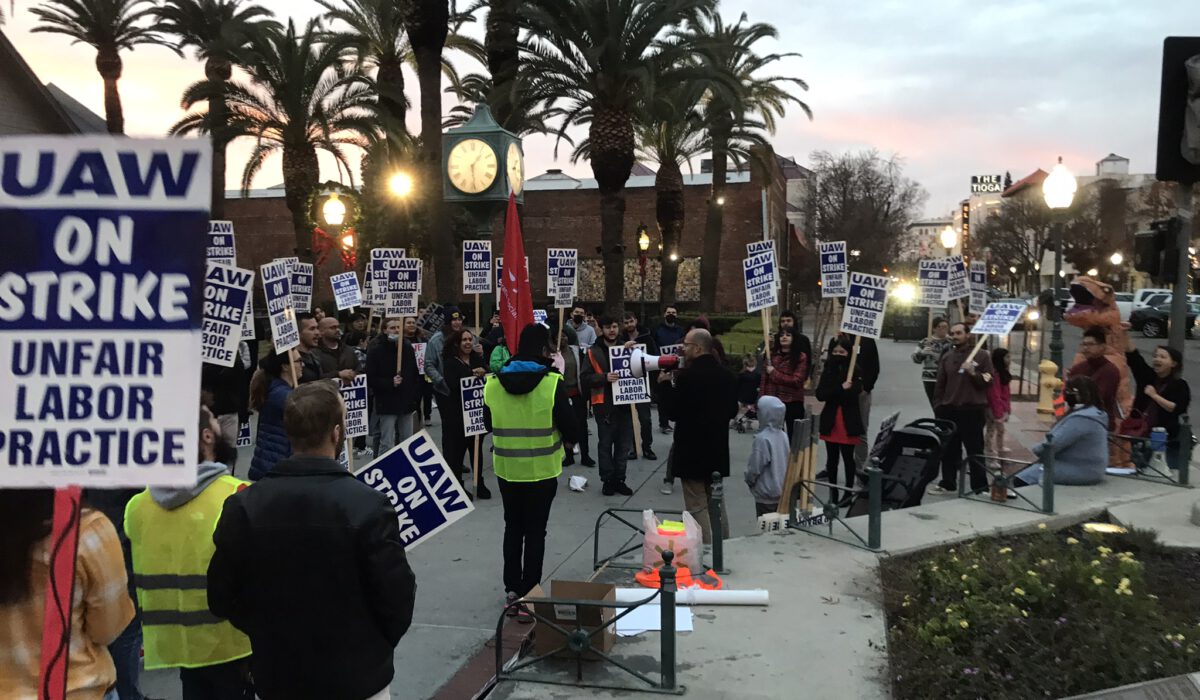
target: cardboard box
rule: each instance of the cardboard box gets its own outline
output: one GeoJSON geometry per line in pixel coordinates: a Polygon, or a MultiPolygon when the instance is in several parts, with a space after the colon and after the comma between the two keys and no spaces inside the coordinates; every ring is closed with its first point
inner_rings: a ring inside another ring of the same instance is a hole
{"type": "MultiPolygon", "coordinates": [[[[615,618],[615,608],[580,607],[542,602],[536,599],[589,600],[615,602],[615,588],[613,584],[573,581],[555,580],[550,583],[550,592],[547,596],[539,585],[525,597],[536,613],[566,630],[573,631],[580,625],[589,633],[615,618]]],[[[562,648],[555,656],[563,658],[574,658],[575,654],[565,647],[568,640],[559,632],[538,620],[535,630],[534,654],[543,655],[562,648]]],[[[601,632],[589,637],[588,644],[606,653],[611,650],[616,638],[614,626],[609,623],[601,632]]],[[[596,660],[600,657],[590,652],[583,655],[583,659],[596,660]]]]}

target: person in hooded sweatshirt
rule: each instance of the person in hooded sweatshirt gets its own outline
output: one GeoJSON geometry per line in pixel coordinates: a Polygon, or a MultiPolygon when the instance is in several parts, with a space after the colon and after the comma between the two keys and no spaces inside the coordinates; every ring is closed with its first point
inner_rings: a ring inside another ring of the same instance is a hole
{"type": "Polygon", "coordinates": [[[762,396],[757,402],[759,429],[755,436],[745,475],[745,479],[755,501],[756,517],[777,511],[786,477],[790,452],[789,439],[784,428],[785,406],[781,400],[773,396],[762,396]]]}
{"type": "MultiPolygon", "coordinates": [[[[1049,450],[1053,453],[1054,463],[1053,480],[1056,485],[1094,485],[1104,480],[1106,468],[1109,464],[1108,435],[1109,418],[1101,407],[1103,402],[1100,390],[1092,379],[1086,376],[1073,376],[1068,379],[1064,389],[1064,398],[1070,409],[1066,416],[1054,425],[1047,435],[1047,440],[1033,447],[1032,451],[1041,460],[1049,450]]],[[[1015,475],[1013,485],[1017,487],[1040,483],[1043,477],[1044,467],[1040,461],[1015,475]]]]}
{"type": "Polygon", "coordinates": [[[142,619],[145,670],[178,667],[183,698],[211,698],[221,700],[251,697],[253,693],[250,671],[251,644],[249,638],[229,622],[218,619],[208,611],[206,573],[215,548],[212,536],[226,499],[249,484],[230,475],[229,467],[217,459],[236,453],[229,436],[223,434],[219,423],[207,407],[200,406],[197,480],[194,486],[178,488],[152,487],[132,497],[125,509],[124,528],[132,547],[134,578],[142,619]]]}
{"type": "Polygon", "coordinates": [[[484,423],[493,438],[493,465],[504,507],[503,570],[507,614],[525,623],[533,621],[528,609],[514,604],[541,581],[547,524],[565,453],[571,451],[578,440],[578,428],[562,375],[551,369],[548,329],[538,324],[529,324],[521,331],[516,354],[494,375],[488,377],[484,391],[484,423]]]}

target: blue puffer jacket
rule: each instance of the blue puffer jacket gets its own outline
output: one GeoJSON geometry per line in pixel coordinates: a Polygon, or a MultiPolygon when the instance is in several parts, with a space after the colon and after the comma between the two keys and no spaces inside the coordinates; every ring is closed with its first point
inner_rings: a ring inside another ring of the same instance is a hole
{"type": "Polygon", "coordinates": [[[276,463],[291,456],[292,449],[283,424],[284,405],[293,388],[281,378],[275,378],[269,387],[266,401],[259,414],[255,449],[249,472],[249,480],[257,481],[270,472],[276,463]]]}

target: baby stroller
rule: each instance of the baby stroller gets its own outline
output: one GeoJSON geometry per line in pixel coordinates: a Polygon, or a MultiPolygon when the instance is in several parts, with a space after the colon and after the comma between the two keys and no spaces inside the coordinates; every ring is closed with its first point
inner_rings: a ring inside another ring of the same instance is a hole
{"type": "MultiPolygon", "coordinates": [[[[894,429],[874,456],[882,473],[882,503],[884,511],[920,506],[927,485],[937,477],[946,443],[956,430],[954,422],[930,418],[921,418],[901,427],[894,429]]],[[[869,500],[865,488],[868,479],[865,471],[859,471],[858,480],[865,489],[856,495],[848,510],[847,517],[867,514],[869,507],[869,500]]]]}

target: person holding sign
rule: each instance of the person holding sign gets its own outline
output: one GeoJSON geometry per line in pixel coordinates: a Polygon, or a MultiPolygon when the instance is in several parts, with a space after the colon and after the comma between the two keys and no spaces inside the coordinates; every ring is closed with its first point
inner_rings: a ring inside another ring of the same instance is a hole
{"type": "MultiPolygon", "coordinates": [[[[6,630],[0,661],[0,698],[39,698],[39,677],[48,577],[46,552],[52,550],[51,521],[55,495],[52,489],[0,489],[0,529],[5,535],[0,551],[0,630],[6,630]]],[[[117,677],[113,659],[106,647],[117,639],[134,618],[134,606],[129,594],[122,546],[111,520],[98,510],[85,508],[80,512],[78,546],[75,556],[75,612],[67,617],[71,651],[65,687],[67,697],[116,699],[115,684],[117,677]]]]}
{"type": "Polygon", "coordinates": [[[804,419],[804,385],[807,378],[806,371],[810,364],[809,358],[801,351],[792,329],[782,328],[776,335],[771,351],[770,362],[766,364],[762,374],[761,396],[772,396],[778,398],[785,406],[784,424],[790,439],[794,426],[794,421],[804,419]]]}
{"type": "MultiPolygon", "coordinates": [[[[547,523],[562,467],[563,455],[570,452],[578,438],[577,428],[562,376],[549,368],[549,338],[546,328],[538,324],[529,324],[521,331],[516,354],[497,374],[489,377],[484,389],[484,425],[493,435],[493,465],[504,506],[503,575],[507,606],[526,595],[541,581],[547,523]]],[[[514,606],[507,613],[525,624],[534,621],[529,611],[514,606]]]]}
{"type": "MultiPolygon", "coordinates": [[[[456,390],[449,395],[439,397],[438,404],[442,412],[442,435],[443,457],[460,482],[463,483],[464,457],[471,454],[471,441],[466,438],[461,393],[456,390]]],[[[463,378],[468,376],[483,377],[486,373],[482,355],[476,351],[476,339],[473,333],[463,327],[446,335],[442,361],[442,369],[444,380],[448,386],[459,387],[463,378]]],[[[491,492],[486,486],[481,474],[475,498],[487,500],[491,498],[491,492]]]]}
{"type": "Polygon", "coordinates": [[[597,426],[599,475],[602,482],[602,494],[606,496],[619,495],[630,496],[634,493],[625,483],[628,455],[633,449],[633,424],[629,409],[623,405],[613,405],[613,387],[620,377],[616,372],[611,371],[610,347],[622,347],[622,342],[618,339],[619,329],[618,321],[609,315],[598,319],[602,334],[586,353],[586,361],[582,368],[581,384],[591,395],[591,403],[597,426]]]}
{"type": "Polygon", "coordinates": [[[385,333],[368,349],[367,366],[368,386],[374,399],[373,417],[377,417],[379,429],[378,455],[383,455],[413,435],[416,412],[419,408],[425,383],[420,380],[414,349],[407,339],[400,339],[401,320],[393,317],[386,320],[384,327],[385,333]],[[403,359],[397,367],[397,343],[403,343],[403,359]]]}
{"type": "Polygon", "coordinates": [[[952,347],[943,356],[939,368],[935,390],[935,417],[953,422],[958,428],[947,443],[942,460],[942,478],[939,484],[930,488],[928,493],[936,495],[956,492],[964,446],[967,454],[971,491],[980,492],[987,488],[987,475],[984,465],[984,434],[988,401],[987,389],[992,380],[993,370],[988,352],[976,352],[973,348],[972,338],[965,323],[959,322],[950,327],[952,347]]]}
{"type": "Polygon", "coordinates": [[[285,354],[265,356],[259,363],[259,368],[252,378],[250,388],[250,407],[259,414],[255,448],[248,475],[249,480],[256,481],[267,475],[276,463],[291,456],[292,449],[283,425],[284,407],[287,399],[295,387],[293,379],[301,374],[302,362],[299,352],[293,348],[285,354]]]}
{"type": "Polygon", "coordinates": [[[215,617],[226,619],[249,636],[253,650],[251,667],[257,691],[262,698],[334,698],[357,700],[390,697],[395,647],[411,625],[416,589],[415,577],[407,560],[395,508],[386,495],[355,479],[335,458],[344,444],[345,405],[333,382],[315,382],[297,388],[287,400],[283,419],[295,456],[280,463],[264,480],[227,498],[212,538],[216,547],[207,573],[208,607],[215,617]]]}
{"type": "MultiPolygon", "coordinates": [[[[854,452],[866,432],[859,408],[859,396],[862,391],[862,370],[855,366],[852,378],[847,380],[853,343],[849,336],[843,334],[837,337],[831,345],[816,392],[816,398],[824,403],[819,422],[820,439],[825,443],[827,456],[825,470],[815,476],[817,480],[826,479],[830,484],[837,485],[839,457],[844,466],[846,488],[854,488],[858,464],[854,452]]],[[[833,492],[835,499],[840,501],[845,492],[833,492]]]]}

